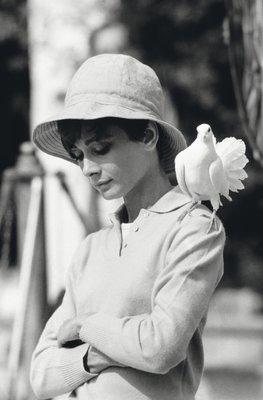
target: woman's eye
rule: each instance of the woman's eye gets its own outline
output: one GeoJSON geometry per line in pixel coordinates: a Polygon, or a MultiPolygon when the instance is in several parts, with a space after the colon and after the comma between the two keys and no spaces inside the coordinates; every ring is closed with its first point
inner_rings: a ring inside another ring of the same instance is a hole
{"type": "Polygon", "coordinates": [[[78,161],[78,162],[83,160],[83,155],[82,151],[80,151],[76,149],[72,149],[70,152],[70,156],[76,161],[78,161]]]}
{"type": "Polygon", "coordinates": [[[110,143],[106,143],[104,144],[100,143],[96,145],[95,144],[91,151],[93,154],[98,155],[103,155],[107,153],[110,149],[111,145],[110,143]]]}

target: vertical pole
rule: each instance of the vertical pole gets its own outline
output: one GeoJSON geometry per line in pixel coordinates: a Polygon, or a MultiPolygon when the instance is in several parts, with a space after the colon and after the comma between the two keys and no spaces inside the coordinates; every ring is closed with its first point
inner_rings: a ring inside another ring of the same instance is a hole
{"type": "MultiPolygon", "coordinates": [[[[21,347],[17,349],[19,366],[17,378],[15,382],[17,386],[12,400],[24,398],[28,400],[35,399],[35,397],[29,383],[29,376],[31,357],[44,325],[46,314],[47,295],[46,272],[46,261],[44,217],[43,190],[42,188],[39,206],[30,210],[31,214],[38,213],[37,222],[35,233],[35,239],[32,239],[32,254],[31,259],[32,267],[30,273],[30,285],[20,285],[26,289],[20,291],[23,297],[20,301],[25,303],[23,322],[20,327],[21,347]]],[[[25,244],[26,232],[28,224],[28,215],[30,200],[32,196],[31,184],[34,178],[38,178],[42,182],[41,189],[43,186],[44,176],[44,172],[42,167],[35,156],[33,147],[31,143],[22,143],[21,150],[15,169],[16,181],[16,197],[18,220],[18,249],[19,263],[21,266],[22,256],[24,261],[25,256],[23,251],[25,244]]],[[[21,268],[20,274],[24,273],[21,268]]],[[[20,324],[14,324],[14,327],[20,324]]]]}
{"type": "Polygon", "coordinates": [[[14,178],[13,169],[6,169],[3,174],[0,190],[0,221],[1,237],[2,241],[0,244],[1,248],[0,261],[0,268],[7,269],[9,264],[10,247],[11,233],[11,227],[13,220],[13,215],[11,210],[11,216],[8,216],[10,209],[13,205],[14,197],[13,195],[14,191],[14,178]],[[9,222],[7,224],[6,218],[9,222]]]}

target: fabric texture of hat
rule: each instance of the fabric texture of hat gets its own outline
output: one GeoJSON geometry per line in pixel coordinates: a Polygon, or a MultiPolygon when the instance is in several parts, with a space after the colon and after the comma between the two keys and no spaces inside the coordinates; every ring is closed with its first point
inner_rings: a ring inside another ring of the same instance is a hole
{"type": "Polygon", "coordinates": [[[75,74],[70,84],[66,95],[64,108],[59,114],[38,125],[33,132],[33,141],[38,148],[51,155],[76,163],[67,152],[62,144],[60,134],[58,130],[57,121],[70,119],[87,120],[92,120],[100,118],[111,117],[130,119],[142,119],[154,121],[163,128],[161,132],[167,138],[163,141],[162,156],[162,164],[166,173],[174,172],[174,159],[177,153],[186,148],[186,142],[184,137],[178,129],[164,120],[163,116],[164,110],[164,94],[159,80],[153,69],[130,56],[119,54],[102,54],[86,60],[75,74]]]}

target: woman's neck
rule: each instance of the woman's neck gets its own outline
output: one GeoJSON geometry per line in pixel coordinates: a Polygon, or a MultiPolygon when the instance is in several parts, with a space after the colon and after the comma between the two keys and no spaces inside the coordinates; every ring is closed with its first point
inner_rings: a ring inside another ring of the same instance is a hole
{"type": "Polygon", "coordinates": [[[160,171],[153,173],[148,174],[150,175],[145,176],[143,180],[138,183],[138,185],[124,197],[124,202],[127,210],[128,216],[128,222],[133,222],[137,217],[139,213],[142,208],[146,209],[150,207],[156,203],[165,193],[172,189],[172,185],[170,183],[168,178],[165,174],[160,171]]]}

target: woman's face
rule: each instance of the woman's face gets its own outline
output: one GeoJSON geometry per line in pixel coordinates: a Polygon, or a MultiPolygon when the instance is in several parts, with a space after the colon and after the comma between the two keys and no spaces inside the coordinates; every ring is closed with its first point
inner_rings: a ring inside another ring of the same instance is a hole
{"type": "Polygon", "coordinates": [[[144,143],[140,141],[131,141],[123,129],[111,122],[104,130],[102,139],[97,139],[95,130],[85,123],[82,123],[80,139],[77,140],[71,152],[78,162],[82,170],[84,175],[88,177],[92,186],[101,193],[105,199],[112,199],[124,197],[138,185],[142,183],[144,179],[147,179],[147,172],[151,166],[149,154],[144,143]]]}

